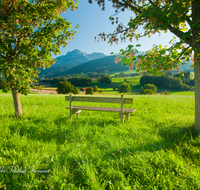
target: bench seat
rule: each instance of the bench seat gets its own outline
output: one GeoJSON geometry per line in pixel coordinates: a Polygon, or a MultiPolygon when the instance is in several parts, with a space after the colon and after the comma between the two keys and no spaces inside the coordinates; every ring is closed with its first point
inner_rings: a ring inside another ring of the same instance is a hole
{"type": "Polygon", "coordinates": [[[74,96],[70,95],[69,96],[65,96],[65,100],[68,101],[69,101],[69,107],[67,107],[65,108],[70,110],[70,119],[72,119],[72,115],[75,114],[78,116],[82,109],[83,110],[97,111],[114,112],[118,112],[121,119],[122,125],[124,122],[124,116],[125,114],[128,120],[130,113],[134,113],[136,110],[137,109],[125,108],[124,109],[124,104],[133,104],[133,98],[124,98],[124,96],[122,94],[121,97],[108,97],[90,96],[82,96],[78,95],[74,96]],[[100,107],[79,106],[74,106],[73,103],[74,101],[81,102],[90,102],[109,103],[119,103],[121,106],[121,108],[100,107]]]}
{"type": "MultiPolygon", "coordinates": [[[[77,106],[72,106],[72,110],[87,110],[96,111],[100,111],[115,112],[121,112],[121,108],[116,108],[100,107],[93,107],[77,106]]],[[[124,108],[124,113],[133,113],[137,110],[135,109],[124,108]]],[[[70,109],[70,107],[66,107],[66,109],[70,109]]]]}

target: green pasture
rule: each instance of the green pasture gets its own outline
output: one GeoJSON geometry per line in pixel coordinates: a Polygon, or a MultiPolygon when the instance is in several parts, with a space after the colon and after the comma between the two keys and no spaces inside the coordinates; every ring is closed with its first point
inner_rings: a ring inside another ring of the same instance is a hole
{"type": "Polygon", "coordinates": [[[193,96],[195,95],[195,92],[193,91],[171,91],[170,94],[173,95],[180,95],[193,96]]]}
{"type": "MultiPolygon", "coordinates": [[[[74,115],[72,121],[69,120],[69,111],[64,108],[69,104],[64,99],[64,95],[49,95],[31,94],[27,96],[20,95],[24,115],[20,118],[15,118],[12,98],[11,94],[0,94],[0,148],[0,188],[3,189],[72,189],[90,189],[94,190],[107,189],[118,189],[122,190],[135,189],[167,189],[200,189],[200,134],[193,130],[194,124],[194,96],[176,96],[178,95],[164,96],[159,95],[145,96],[140,95],[134,96],[126,96],[134,98],[134,105],[124,106],[128,108],[136,108],[136,112],[130,116],[129,122],[125,118],[125,125],[121,124],[118,113],[108,112],[100,112],[82,111],[78,119],[74,115]]],[[[95,106],[99,107],[104,106],[121,107],[117,104],[87,103],[81,103],[77,102],[73,105],[80,105],[95,106]]]]}
{"type": "MultiPolygon", "coordinates": [[[[93,82],[91,86],[91,87],[98,86],[99,90],[104,90],[103,94],[104,93],[110,93],[111,89],[112,91],[114,86],[117,88],[118,88],[120,84],[124,83],[124,80],[125,78],[112,78],[112,83],[110,84],[103,83],[99,83],[96,81],[93,82]]],[[[135,77],[126,77],[126,81],[127,83],[131,85],[132,91],[139,91],[141,87],[140,82],[140,77],[142,76],[137,76],[135,77]]],[[[113,91],[112,94],[115,95],[116,93],[116,91],[113,91]]]]}
{"type": "MultiPolygon", "coordinates": [[[[134,70],[126,70],[128,71],[123,71],[124,74],[129,74],[138,73],[134,70]]],[[[109,76],[114,76],[116,74],[120,74],[121,72],[122,71],[117,71],[115,72],[109,76]]]]}

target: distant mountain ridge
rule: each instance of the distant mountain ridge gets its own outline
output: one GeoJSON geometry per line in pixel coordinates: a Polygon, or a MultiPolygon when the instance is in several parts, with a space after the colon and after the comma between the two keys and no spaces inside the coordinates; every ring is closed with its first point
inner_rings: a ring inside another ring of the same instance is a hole
{"type": "MultiPolygon", "coordinates": [[[[51,77],[58,77],[58,76],[62,77],[68,75],[84,73],[92,72],[101,73],[107,73],[121,71],[126,71],[130,68],[128,66],[124,66],[123,67],[121,63],[116,64],[114,61],[116,56],[117,55],[107,56],[102,53],[97,53],[97,52],[90,54],[88,54],[77,49],[73,50],[74,51],[69,52],[65,55],[60,56],[56,58],[57,60],[54,66],[44,70],[41,70],[41,73],[38,75],[40,76],[53,78],[51,77]]],[[[181,66],[181,69],[183,72],[188,71],[194,71],[192,70],[194,69],[190,68],[191,62],[188,62],[181,66]]],[[[137,53],[137,55],[139,54],[146,53],[141,51],[137,53]]]]}
{"type": "Polygon", "coordinates": [[[66,55],[63,55],[56,58],[57,61],[56,62],[53,66],[44,70],[41,69],[41,71],[39,74],[39,76],[46,76],[46,77],[51,75],[66,71],[74,67],[82,64],[88,61],[105,57],[107,56],[102,53],[100,53],[96,52],[91,54],[88,54],[77,49],[76,49],[72,51],[67,53],[66,55]]]}
{"type": "Polygon", "coordinates": [[[80,65],[74,67],[70,69],[63,72],[58,73],[54,75],[51,75],[51,77],[56,77],[60,76],[61,77],[71,74],[76,74],[92,72],[101,73],[107,73],[119,71],[125,71],[129,70],[129,67],[127,66],[123,66],[120,62],[116,64],[114,61],[116,56],[114,55],[110,55],[112,56],[107,56],[102,58],[89,61],[80,65]]]}

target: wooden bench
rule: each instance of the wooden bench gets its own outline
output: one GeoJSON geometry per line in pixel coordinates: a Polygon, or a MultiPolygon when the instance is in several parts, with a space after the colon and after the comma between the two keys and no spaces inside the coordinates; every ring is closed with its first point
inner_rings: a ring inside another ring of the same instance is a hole
{"type": "Polygon", "coordinates": [[[65,96],[65,100],[68,101],[69,101],[69,107],[66,107],[66,109],[70,109],[70,119],[72,119],[72,114],[76,114],[78,117],[81,110],[99,111],[114,112],[119,112],[120,118],[121,118],[121,122],[124,123],[124,115],[126,115],[127,119],[129,118],[129,114],[132,113],[133,113],[137,110],[136,109],[124,108],[124,104],[133,104],[133,98],[124,98],[124,95],[121,95],[121,97],[108,97],[86,96],[88,95],[84,96],[76,95],[77,96],[68,95],[70,96],[65,96]],[[96,107],[78,106],[74,106],[71,104],[75,101],[84,102],[92,102],[111,103],[119,103],[121,104],[121,108],[116,108],[100,107],[96,107]]]}

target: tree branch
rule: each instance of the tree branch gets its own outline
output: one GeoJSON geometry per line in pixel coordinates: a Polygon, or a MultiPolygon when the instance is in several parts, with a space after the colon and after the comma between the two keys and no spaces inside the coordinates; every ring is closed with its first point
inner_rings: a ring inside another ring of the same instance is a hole
{"type": "Polygon", "coordinates": [[[180,59],[180,57],[184,54],[186,50],[190,48],[192,46],[189,45],[188,47],[184,48],[180,55],[176,58],[176,60],[180,59]]]}
{"type": "Polygon", "coordinates": [[[184,38],[184,35],[185,33],[175,28],[170,25],[168,25],[167,28],[174,34],[181,39],[185,41],[185,43],[189,44],[192,48],[193,46],[193,42],[191,38],[189,37],[184,38]]]}
{"type": "MultiPolygon", "coordinates": [[[[129,3],[125,0],[121,0],[125,3],[124,4],[120,2],[117,4],[119,4],[126,7],[127,6],[128,6],[132,9],[139,13],[142,13],[142,11],[141,11],[137,8],[133,6],[133,5],[129,3]]],[[[136,5],[135,2],[134,4],[136,5]]]]}

